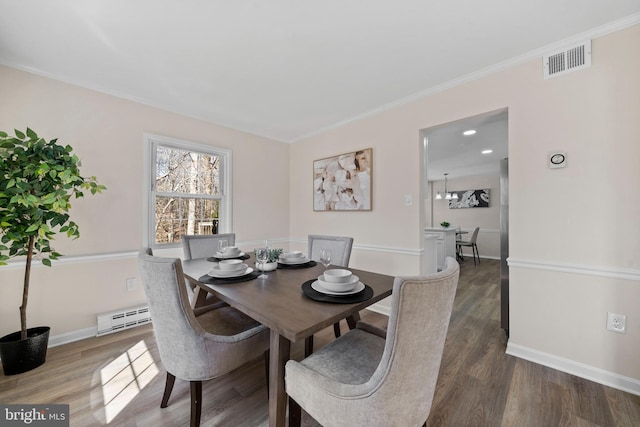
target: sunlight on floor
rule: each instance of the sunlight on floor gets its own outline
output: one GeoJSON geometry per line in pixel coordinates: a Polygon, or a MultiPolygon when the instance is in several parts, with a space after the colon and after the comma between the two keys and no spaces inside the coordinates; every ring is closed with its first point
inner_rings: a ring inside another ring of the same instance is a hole
{"type": "Polygon", "coordinates": [[[160,371],[157,367],[144,341],[140,341],[106,366],[100,372],[106,419],[107,424],[111,422],[160,371]]]}

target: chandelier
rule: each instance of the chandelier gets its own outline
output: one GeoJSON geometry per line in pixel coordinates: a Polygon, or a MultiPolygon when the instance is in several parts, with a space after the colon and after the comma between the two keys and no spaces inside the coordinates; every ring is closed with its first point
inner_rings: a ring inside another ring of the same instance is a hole
{"type": "MultiPolygon", "coordinates": [[[[456,200],[458,199],[458,195],[454,192],[455,193],[448,192],[447,187],[447,177],[448,173],[444,173],[445,179],[444,199],[449,200],[456,200]]],[[[437,193],[435,197],[436,200],[440,200],[444,198],[441,192],[437,192],[437,193]]]]}

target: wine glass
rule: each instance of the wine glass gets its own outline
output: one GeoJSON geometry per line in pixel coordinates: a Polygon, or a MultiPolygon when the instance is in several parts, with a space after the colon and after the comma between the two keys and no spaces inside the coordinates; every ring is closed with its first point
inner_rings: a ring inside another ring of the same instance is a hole
{"type": "Polygon", "coordinates": [[[222,254],[225,252],[225,249],[228,245],[228,241],[224,239],[218,241],[218,252],[222,254]]]}
{"type": "Polygon", "coordinates": [[[322,249],[320,253],[320,261],[324,266],[326,269],[331,263],[331,251],[326,249],[322,249]]]}
{"type": "Polygon", "coordinates": [[[255,252],[257,261],[256,266],[257,268],[262,270],[262,274],[257,278],[265,278],[269,277],[264,273],[264,268],[269,258],[269,249],[266,247],[262,248],[258,248],[255,252]]]}

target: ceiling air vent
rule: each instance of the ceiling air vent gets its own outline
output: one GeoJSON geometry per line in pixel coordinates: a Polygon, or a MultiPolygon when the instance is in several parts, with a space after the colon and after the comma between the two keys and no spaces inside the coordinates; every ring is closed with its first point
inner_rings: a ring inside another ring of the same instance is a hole
{"type": "Polygon", "coordinates": [[[576,45],[573,45],[558,52],[543,56],[543,68],[544,78],[547,79],[591,66],[591,40],[587,40],[576,45]]]}

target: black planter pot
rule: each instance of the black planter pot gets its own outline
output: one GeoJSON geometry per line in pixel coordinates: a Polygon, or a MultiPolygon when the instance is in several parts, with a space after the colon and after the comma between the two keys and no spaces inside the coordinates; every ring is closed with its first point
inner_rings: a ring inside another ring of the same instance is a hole
{"type": "Polygon", "coordinates": [[[13,375],[23,373],[33,369],[41,365],[45,362],[49,337],[50,327],[35,327],[27,329],[27,339],[23,340],[19,339],[21,335],[20,331],[12,333],[0,338],[0,356],[5,375],[13,375]]]}

